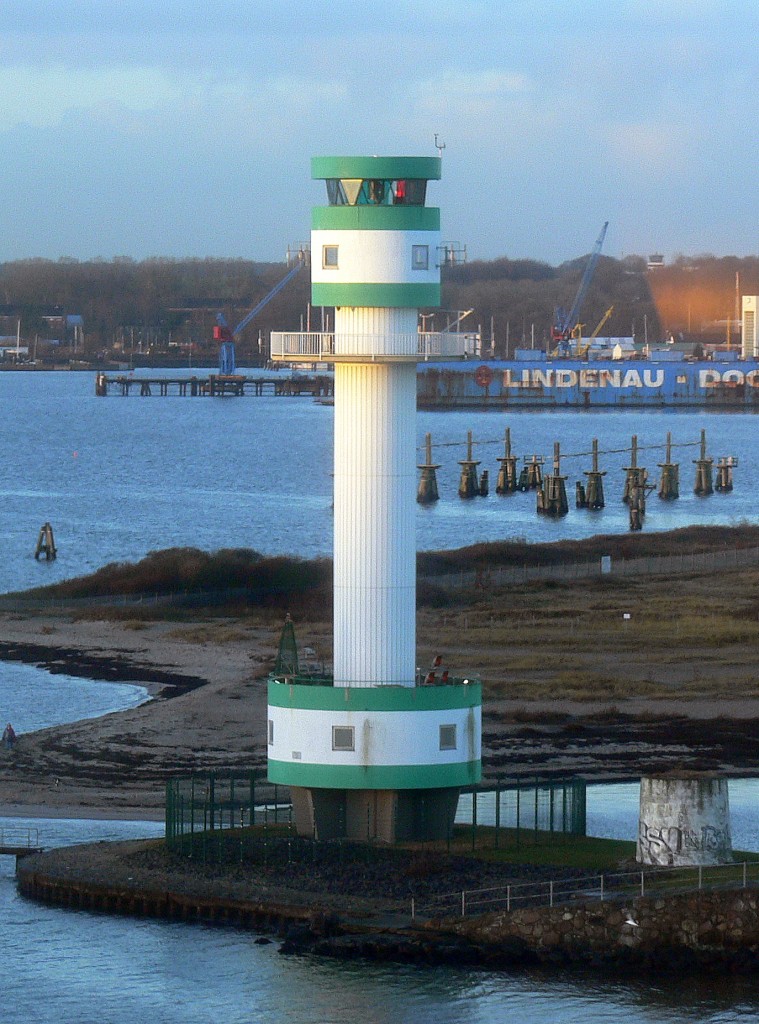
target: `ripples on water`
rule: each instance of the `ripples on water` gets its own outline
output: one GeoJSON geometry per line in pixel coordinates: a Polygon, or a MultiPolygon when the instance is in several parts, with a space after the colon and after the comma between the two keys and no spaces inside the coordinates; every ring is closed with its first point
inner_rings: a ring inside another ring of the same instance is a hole
{"type": "MultiPolygon", "coordinates": [[[[39,1024],[134,1024],[135,1020],[161,1024],[202,1024],[219,1019],[228,1024],[393,1024],[499,1024],[506,1018],[538,1024],[680,1024],[703,1021],[718,1024],[759,1019],[759,982],[746,978],[710,978],[622,980],[593,974],[549,971],[481,972],[444,967],[420,967],[279,956],[276,943],[257,947],[254,934],[226,929],[149,920],[136,920],[47,907],[22,899],[15,889],[12,858],[0,858],[0,981],[4,1008],[0,1020],[39,1024]]],[[[1,819],[0,824],[37,827],[44,846],[162,835],[158,823],[20,819],[1,819]]]]}
{"type": "MultiPolygon", "coordinates": [[[[251,547],[265,553],[330,554],[332,549],[331,476],[333,409],[304,398],[227,398],[95,397],[93,373],[7,373],[0,373],[0,402],[11,429],[0,433],[0,503],[4,557],[0,569],[0,592],[91,571],[110,561],[138,559],[151,550],[172,546],[251,547]],[[52,522],[60,555],[56,563],[36,564],[32,556],[38,529],[44,521],[52,522]]],[[[599,513],[573,509],[560,522],[536,515],[534,493],[499,498],[494,492],[504,428],[511,427],[513,450],[521,457],[541,454],[550,460],[556,439],[566,454],[589,452],[592,437],[599,437],[601,449],[629,448],[631,434],[638,434],[640,445],[663,444],[669,430],[675,443],[696,441],[706,427],[711,456],[734,454],[739,460],[734,493],[699,500],[692,493],[694,448],[676,449],[675,459],[681,463],[681,500],[669,504],[651,498],[645,530],[666,529],[692,522],[726,523],[755,518],[759,476],[756,460],[759,420],[754,414],[642,410],[496,413],[477,411],[418,414],[418,444],[428,430],[433,436],[441,499],[435,506],[417,509],[418,546],[423,549],[452,548],[479,541],[518,537],[541,541],[627,530],[627,509],[620,501],[627,454],[601,455],[608,506],[599,513]],[[492,496],[463,503],[456,495],[467,430],[474,431],[475,455],[490,472],[492,496]]],[[[589,454],[563,462],[571,504],[574,484],[590,466],[589,454]]],[[[655,479],[662,448],[641,452],[639,461],[655,479]]]]}

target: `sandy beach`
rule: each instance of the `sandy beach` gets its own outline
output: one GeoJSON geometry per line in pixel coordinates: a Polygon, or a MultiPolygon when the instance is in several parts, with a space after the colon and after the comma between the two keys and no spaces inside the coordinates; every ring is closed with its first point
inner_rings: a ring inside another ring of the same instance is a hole
{"type": "MultiPolygon", "coordinates": [[[[81,619],[65,614],[53,616],[1,615],[0,659],[38,664],[49,670],[110,681],[136,682],[146,686],[152,698],[138,708],[21,735],[13,751],[0,750],[0,813],[5,815],[146,818],[163,817],[165,779],[195,770],[265,768],[266,676],[274,661],[281,625],[279,618],[266,614],[243,619],[208,619],[201,622],[81,619]]],[[[687,701],[663,687],[657,694],[636,695],[633,686],[627,699],[555,699],[536,689],[535,698],[503,699],[503,687],[485,700],[483,720],[483,763],[486,776],[507,779],[579,775],[591,780],[631,778],[650,768],[687,767],[724,771],[735,776],[759,772],[759,697],[690,693],[687,701]]],[[[324,624],[300,625],[298,639],[319,657],[329,657],[331,640],[324,624]]],[[[440,625],[437,612],[424,610],[419,619],[420,649],[430,649],[440,625]]],[[[469,661],[493,662],[496,653],[481,635],[467,653],[469,661]]]]}

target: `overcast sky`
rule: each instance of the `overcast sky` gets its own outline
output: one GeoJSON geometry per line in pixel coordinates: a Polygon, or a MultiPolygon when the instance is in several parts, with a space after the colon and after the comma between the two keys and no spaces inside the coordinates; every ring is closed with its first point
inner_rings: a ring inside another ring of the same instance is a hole
{"type": "Polygon", "coordinates": [[[610,221],[605,253],[757,254],[757,130],[759,126],[759,4],[752,0],[181,0],[0,0],[0,128],[2,200],[0,261],[30,257],[203,256],[282,260],[288,245],[308,238],[311,206],[325,202],[321,184],[310,181],[310,156],[348,154],[435,155],[434,133],[445,143],[442,181],[432,187],[429,201],[442,208],[444,239],[466,243],[469,258],[530,257],[557,263],[589,252],[605,219],[610,221]]]}

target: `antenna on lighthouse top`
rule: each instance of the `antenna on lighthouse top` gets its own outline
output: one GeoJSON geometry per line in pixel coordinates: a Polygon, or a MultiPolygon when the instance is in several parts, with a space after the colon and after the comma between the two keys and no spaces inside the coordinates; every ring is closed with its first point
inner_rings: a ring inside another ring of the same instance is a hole
{"type": "Polygon", "coordinates": [[[435,133],[434,138],[434,144],[438,152],[440,158],[442,158],[443,151],[446,147],[444,142],[439,142],[438,140],[439,138],[438,133],[435,133]]]}

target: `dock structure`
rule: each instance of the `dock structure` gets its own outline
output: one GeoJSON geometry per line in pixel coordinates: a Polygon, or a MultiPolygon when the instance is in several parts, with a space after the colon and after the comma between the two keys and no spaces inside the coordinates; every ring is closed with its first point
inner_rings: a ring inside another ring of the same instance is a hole
{"type": "Polygon", "coordinates": [[[31,854],[42,852],[43,848],[40,843],[38,829],[20,826],[0,827],[0,856],[15,856],[18,865],[19,860],[31,854]]]}
{"type": "Polygon", "coordinates": [[[713,492],[712,471],[713,459],[707,457],[706,450],[706,432],[703,428],[701,432],[700,451],[700,455],[698,459],[693,461],[696,466],[696,475],[694,489],[694,493],[698,496],[710,496],[713,492]]]}
{"type": "Polygon", "coordinates": [[[565,482],[567,476],[561,476],[560,469],[560,442],[554,442],[553,473],[544,475],[542,487],[537,491],[537,513],[556,517],[568,514],[568,505],[565,482]]]}
{"type": "Polygon", "coordinates": [[[468,499],[480,494],[480,486],[477,471],[480,461],[473,459],[473,447],[472,432],[468,430],[467,437],[467,458],[459,461],[459,465],[462,467],[458,492],[459,496],[464,499],[468,499]]]}
{"type": "Polygon", "coordinates": [[[716,479],[715,490],[720,493],[730,493],[733,489],[733,470],[738,464],[737,458],[730,456],[719,458],[717,466],[717,475],[716,479]]]}
{"type": "Polygon", "coordinates": [[[605,506],[605,502],[603,486],[603,477],[607,474],[599,469],[599,450],[598,439],[594,438],[592,442],[592,467],[590,471],[583,471],[587,479],[585,486],[579,481],[577,481],[576,508],[587,508],[593,510],[602,510],[605,506]]]}
{"type": "Polygon", "coordinates": [[[663,500],[674,500],[679,498],[679,464],[672,463],[672,449],[671,432],[667,433],[665,462],[658,465],[661,470],[658,493],[659,498],[663,500]]]}
{"type": "Polygon", "coordinates": [[[425,462],[417,466],[422,472],[417,492],[417,502],[424,505],[433,503],[439,500],[439,495],[436,476],[436,471],[441,465],[432,463],[432,444],[431,433],[426,433],[425,438],[425,462]]]}
{"type": "Polygon", "coordinates": [[[144,397],[158,396],[201,397],[232,397],[272,395],[281,396],[308,396],[316,398],[331,398],[334,393],[332,377],[326,374],[259,377],[213,374],[207,376],[145,377],[128,374],[111,375],[100,373],[96,376],[95,391],[97,396],[119,395],[125,397],[135,394],[144,397]]]}
{"type": "Polygon", "coordinates": [[[510,428],[506,428],[504,440],[504,455],[498,459],[500,466],[496,486],[496,493],[500,495],[516,493],[518,483],[517,466],[517,456],[512,454],[510,428]]]}

